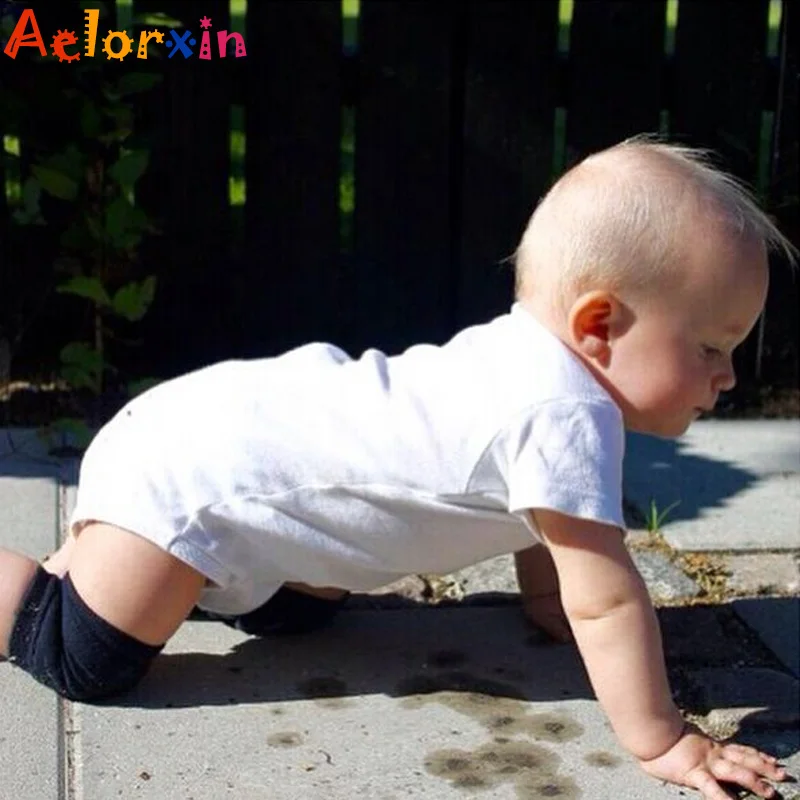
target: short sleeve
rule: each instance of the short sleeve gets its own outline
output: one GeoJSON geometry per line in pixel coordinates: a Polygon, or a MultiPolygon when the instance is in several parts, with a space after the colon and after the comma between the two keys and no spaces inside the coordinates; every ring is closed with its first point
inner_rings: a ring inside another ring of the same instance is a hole
{"type": "Polygon", "coordinates": [[[613,403],[572,400],[546,403],[525,414],[501,434],[500,453],[505,458],[509,511],[520,516],[530,509],[546,508],[571,516],[617,526],[624,527],[622,511],[622,467],[625,439],[621,413],[613,403]]]}

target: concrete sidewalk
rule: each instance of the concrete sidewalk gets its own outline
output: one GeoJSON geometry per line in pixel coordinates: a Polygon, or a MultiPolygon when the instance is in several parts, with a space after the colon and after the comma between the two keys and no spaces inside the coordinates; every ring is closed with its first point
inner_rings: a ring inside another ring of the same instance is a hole
{"type": "MultiPolygon", "coordinates": [[[[465,597],[458,605],[434,608],[421,604],[421,579],[411,579],[387,597],[356,597],[330,630],[309,636],[267,640],[250,639],[217,623],[197,620],[184,624],[138,689],[108,706],[91,706],[60,701],[11,665],[0,665],[0,798],[12,800],[136,798],[326,800],[423,798],[586,798],[590,800],[689,797],[693,793],[649,780],[620,749],[588,686],[575,648],[547,645],[523,620],[515,604],[511,559],[502,557],[441,580],[443,596],[465,597]]],[[[682,605],[698,588],[657,552],[639,565],[658,599],[672,684],[681,707],[708,730],[772,750],[800,774],[797,552],[800,546],[800,422],[786,422],[698,423],[678,445],[631,439],[626,468],[626,497],[645,507],[653,496],[659,508],[681,500],[664,527],[664,537],[675,549],[713,551],[747,566],[752,596],[713,606],[682,605]]],[[[75,466],[47,459],[33,437],[14,433],[15,454],[0,440],[0,544],[39,557],[56,546],[74,493],[75,466]]],[[[783,784],[783,797],[800,797],[798,784],[783,784]]]]}

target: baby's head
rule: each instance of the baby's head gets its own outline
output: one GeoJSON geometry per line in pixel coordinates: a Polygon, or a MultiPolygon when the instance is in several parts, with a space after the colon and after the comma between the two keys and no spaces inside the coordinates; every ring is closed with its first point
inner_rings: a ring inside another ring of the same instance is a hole
{"type": "Polygon", "coordinates": [[[563,176],[542,200],[530,220],[516,254],[517,299],[581,358],[620,405],[628,429],[664,436],[679,436],[700,412],[712,408],[719,393],[734,386],[731,353],[755,325],[765,302],[768,276],[767,249],[781,249],[794,263],[794,249],[735,179],[711,167],[703,151],[658,142],[649,137],[636,137],[586,159],[563,176]]]}

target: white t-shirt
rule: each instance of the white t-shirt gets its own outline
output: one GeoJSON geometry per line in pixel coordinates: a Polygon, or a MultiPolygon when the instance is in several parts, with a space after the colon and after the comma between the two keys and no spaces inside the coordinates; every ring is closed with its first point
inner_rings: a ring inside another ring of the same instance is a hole
{"type": "Polygon", "coordinates": [[[371,349],[355,360],[331,344],[313,343],[274,358],[224,362],[161,384],[131,402],[101,430],[85,455],[72,524],[98,519],[137,532],[202,572],[210,581],[199,605],[222,614],[243,613],[264,603],[286,580],[366,591],[411,573],[446,573],[496,555],[520,550],[534,543],[538,534],[526,510],[545,508],[622,527],[621,470],[625,436],[619,408],[574,355],[518,304],[508,314],[461,332],[443,346],[417,345],[392,358],[371,349]]]}

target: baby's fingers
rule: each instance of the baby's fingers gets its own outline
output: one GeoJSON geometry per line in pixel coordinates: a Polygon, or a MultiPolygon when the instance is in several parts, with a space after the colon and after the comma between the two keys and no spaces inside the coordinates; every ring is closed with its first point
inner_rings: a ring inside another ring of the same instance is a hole
{"type": "Polygon", "coordinates": [[[687,776],[686,784],[692,786],[700,792],[704,800],[731,800],[731,795],[723,789],[710,773],[703,769],[687,776]]]}
{"type": "Polygon", "coordinates": [[[774,780],[780,781],[786,778],[786,771],[777,765],[777,759],[773,756],[761,752],[752,747],[736,744],[727,744],[723,750],[723,754],[726,759],[754,771],[759,774],[774,780]]]}
{"type": "MultiPolygon", "coordinates": [[[[763,773],[762,769],[746,766],[724,757],[715,760],[711,765],[711,771],[716,779],[744,787],[760,797],[769,798],[774,795],[774,789],[766,782],[759,777],[763,773]]],[[[753,756],[742,756],[750,760],[753,756]]],[[[760,764],[764,766],[764,762],[759,760],[760,764]]]]}

